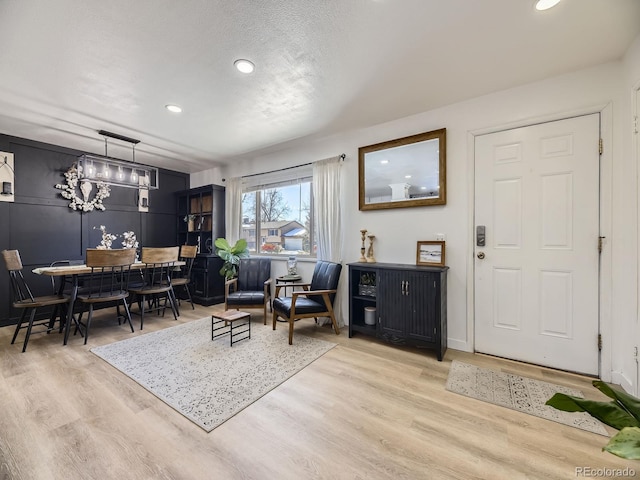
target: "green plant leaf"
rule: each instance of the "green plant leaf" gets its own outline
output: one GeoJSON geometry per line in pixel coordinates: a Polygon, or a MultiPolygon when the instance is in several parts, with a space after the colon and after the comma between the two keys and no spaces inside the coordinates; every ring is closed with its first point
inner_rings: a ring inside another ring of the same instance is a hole
{"type": "Polygon", "coordinates": [[[231,259],[233,256],[232,254],[225,250],[219,250],[218,253],[219,257],[226,262],[229,261],[231,261],[231,259]]]}
{"type": "Polygon", "coordinates": [[[615,402],[604,402],[588,400],[560,393],[557,393],[545,403],[559,410],[571,412],[585,411],[595,418],[610,426],[619,430],[625,427],[636,427],[640,426],[639,421],[615,402]]]}
{"type": "Polygon", "coordinates": [[[607,445],[603,447],[603,451],[607,451],[617,456],[627,459],[640,460],[640,428],[636,427],[626,427],[612,437],[607,445]]]}
{"type": "Polygon", "coordinates": [[[620,406],[626,410],[638,421],[640,427],[640,399],[637,398],[623,391],[611,388],[609,385],[602,381],[598,380],[594,380],[591,384],[609,397],[617,401],[620,406]]]}
{"type": "Polygon", "coordinates": [[[217,248],[223,250],[228,251],[232,248],[231,247],[225,238],[217,238],[214,243],[214,244],[217,248]]]}
{"type": "Polygon", "coordinates": [[[243,252],[247,250],[247,241],[244,239],[239,239],[236,243],[231,249],[231,252],[236,255],[243,252]]]}

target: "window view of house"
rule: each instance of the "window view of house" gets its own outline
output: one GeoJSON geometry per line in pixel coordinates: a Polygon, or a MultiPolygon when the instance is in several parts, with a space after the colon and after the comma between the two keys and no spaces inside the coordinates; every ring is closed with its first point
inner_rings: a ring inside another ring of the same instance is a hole
{"type": "Polygon", "coordinates": [[[242,205],[242,238],[246,239],[250,252],[255,253],[286,255],[315,255],[316,247],[312,206],[312,193],[311,182],[308,178],[292,185],[280,186],[271,186],[257,190],[244,193],[242,205]]]}

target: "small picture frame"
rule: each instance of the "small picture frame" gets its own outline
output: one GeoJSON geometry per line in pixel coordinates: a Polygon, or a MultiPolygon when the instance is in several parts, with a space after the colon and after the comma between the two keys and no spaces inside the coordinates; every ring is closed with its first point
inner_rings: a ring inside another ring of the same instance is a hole
{"type": "Polygon", "coordinates": [[[416,264],[426,266],[445,266],[445,241],[417,241],[417,249],[416,264]]]}

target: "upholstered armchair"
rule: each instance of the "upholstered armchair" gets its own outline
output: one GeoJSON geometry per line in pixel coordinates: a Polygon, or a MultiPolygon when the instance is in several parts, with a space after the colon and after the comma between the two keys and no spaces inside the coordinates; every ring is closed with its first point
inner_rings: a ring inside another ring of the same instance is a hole
{"type": "Polygon", "coordinates": [[[336,335],[340,333],[335,317],[333,308],[342,266],[341,264],[324,261],[317,261],[310,284],[296,284],[296,287],[300,287],[304,290],[293,291],[291,297],[277,297],[281,286],[277,286],[273,306],[273,328],[275,331],[278,316],[284,319],[289,323],[289,344],[292,345],[294,322],[302,318],[330,317],[336,335]]]}
{"type": "Polygon", "coordinates": [[[271,258],[241,258],[238,268],[238,277],[225,282],[225,310],[234,309],[238,310],[252,308],[263,308],[264,320],[264,325],[266,325],[267,319],[267,307],[271,302],[271,258]]]}

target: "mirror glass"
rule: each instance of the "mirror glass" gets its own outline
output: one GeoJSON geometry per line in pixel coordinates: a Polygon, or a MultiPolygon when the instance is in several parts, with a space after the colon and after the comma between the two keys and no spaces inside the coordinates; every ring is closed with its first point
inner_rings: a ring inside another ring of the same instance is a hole
{"type": "Polygon", "coordinates": [[[368,210],[433,205],[444,205],[446,201],[446,129],[437,130],[359,148],[359,210],[368,210]]]}

